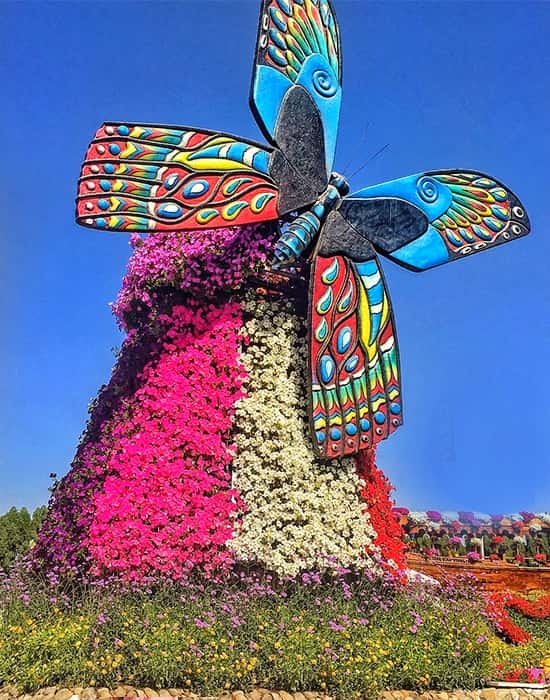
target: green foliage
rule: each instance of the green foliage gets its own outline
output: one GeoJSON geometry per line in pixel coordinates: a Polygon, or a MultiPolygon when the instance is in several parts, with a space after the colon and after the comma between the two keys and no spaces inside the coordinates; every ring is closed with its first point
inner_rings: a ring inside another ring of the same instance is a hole
{"type": "Polygon", "coordinates": [[[515,624],[519,625],[520,627],[528,632],[535,638],[546,643],[550,646],[550,616],[542,620],[533,619],[511,609],[510,616],[515,624]]]}
{"type": "Polygon", "coordinates": [[[550,641],[538,638],[533,638],[528,644],[518,645],[508,643],[494,636],[490,641],[489,648],[490,652],[491,666],[496,669],[502,676],[515,670],[527,668],[536,668],[540,667],[545,659],[550,658],[550,641]]]}
{"type": "Polygon", "coordinates": [[[26,508],[17,509],[13,507],[6,513],[0,517],[0,569],[7,570],[14,562],[18,556],[28,550],[33,544],[36,538],[37,532],[46,514],[47,506],[41,506],[35,510],[31,516],[26,508]]]}
{"type": "Polygon", "coordinates": [[[47,685],[87,685],[110,686],[123,682],[143,687],[183,687],[205,695],[258,685],[295,691],[324,690],[340,698],[376,698],[381,688],[467,688],[481,685],[489,673],[488,629],[481,612],[483,603],[471,589],[465,592],[358,579],[350,585],[345,581],[307,585],[295,581],[276,590],[247,583],[157,585],[145,590],[80,586],[52,592],[47,586],[13,587],[0,596],[0,683],[14,683],[28,691],[47,685]]]}

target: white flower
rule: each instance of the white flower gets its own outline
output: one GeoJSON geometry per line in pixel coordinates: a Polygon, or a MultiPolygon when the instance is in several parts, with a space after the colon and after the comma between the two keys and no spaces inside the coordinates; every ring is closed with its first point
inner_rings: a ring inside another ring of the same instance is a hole
{"type": "Polygon", "coordinates": [[[366,550],[377,552],[372,542],[376,535],[365,512],[365,505],[359,498],[362,482],[357,476],[353,459],[334,460],[328,464],[318,461],[312,450],[307,416],[306,365],[307,342],[304,321],[296,315],[290,303],[249,297],[243,306],[250,319],[245,323],[244,333],[249,336],[249,345],[243,350],[243,363],[250,375],[244,386],[247,396],[238,403],[235,414],[235,438],[237,453],[234,462],[233,485],[240,493],[247,507],[235,536],[230,545],[240,560],[257,561],[280,575],[294,575],[305,569],[321,569],[336,565],[354,565],[377,567],[366,555],[366,550]]]}

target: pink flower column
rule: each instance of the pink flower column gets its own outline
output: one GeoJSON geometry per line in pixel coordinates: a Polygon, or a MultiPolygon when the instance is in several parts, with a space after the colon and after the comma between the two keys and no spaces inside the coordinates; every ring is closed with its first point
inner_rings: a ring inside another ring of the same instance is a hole
{"type": "Polygon", "coordinates": [[[89,533],[89,548],[93,562],[93,573],[118,571],[128,578],[138,578],[149,573],[162,573],[176,579],[184,572],[198,565],[206,571],[219,570],[232,562],[225,544],[232,534],[234,512],[239,502],[230,487],[231,446],[228,441],[235,402],[241,395],[242,370],[239,364],[238,334],[242,321],[239,305],[232,301],[218,307],[175,307],[170,315],[158,319],[166,326],[162,353],[156,361],[146,366],[143,373],[144,385],[135,393],[126,418],[118,422],[111,435],[115,446],[106,466],[108,474],[102,490],[95,498],[95,518],[89,533]]]}

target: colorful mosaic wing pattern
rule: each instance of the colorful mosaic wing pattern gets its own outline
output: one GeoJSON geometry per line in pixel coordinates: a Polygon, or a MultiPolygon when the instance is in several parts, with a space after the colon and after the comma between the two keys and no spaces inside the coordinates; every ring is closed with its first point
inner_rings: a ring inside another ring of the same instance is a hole
{"type": "MultiPolygon", "coordinates": [[[[334,12],[328,0],[263,0],[262,5],[250,101],[254,113],[267,138],[274,142],[278,120],[285,97],[294,85],[300,86],[307,91],[318,109],[323,122],[325,155],[327,174],[331,171],[335,151],[342,90],[341,85],[342,65],[338,27],[334,12]]],[[[300,128],[305,131],[309,127],[305,122],[300,128]]]]}
{"type": "Polygon", "coordinates": [[[399,263],[416,270],[423,270],[482,251],[528,234],[530,225],[525,209],[515,194],[495,179],[476,171],[435,171],[422,173],[366,188],[350,195],[342,203],[340,210],[349,223],[368,237],[380,251],[399,263]]]}
{"type": "Polygon", "coordinates": [[[311,416],[314,445],[319,457],[328,459],[354,453],[388,437],[402,422],[402,408],[398,351],[392,311],[381,270],[376,258],[356,263],[343,255],[323,256],[318,254],[313,265],[310,299],[311,338],[310,343],[311,392],[311,416]]]}
{"type": "Polygon", "coordinates": [[[451,258],[458,258],[513,239],[528,234],[530,229],[525,210],[516,196],[503,185],[494,179],[482,174],[469,172],[435,172],[427,175],[432,177],[450,193],[450,202],[447,210],[432,222],[448,249],[451,258]]]}
{"type": "Polygon", "coordinates": [[[248,224],[277,218],[278,188],[267,172],[271,150],[251,142],[214,132],[160,126],[107,123],[99,129],[87,152],[81,173],[77,201],[77,222],[83,225],[100,229],[122,231],[161,231],[248,224]]]}

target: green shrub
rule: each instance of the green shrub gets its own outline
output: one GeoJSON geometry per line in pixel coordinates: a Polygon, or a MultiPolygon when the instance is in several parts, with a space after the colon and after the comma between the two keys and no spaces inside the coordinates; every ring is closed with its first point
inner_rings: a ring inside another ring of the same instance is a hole
{"type": "Polygon", "coordinates": [[[45,516],[47,507],[43,506],[36,509],[31,516],[26,508],[17,509],[13,507],[6,513],[0,516],[0,570],[7,570],[14,563],[18,556],[27,551],[34,542],[39,528],[45,516]]]}

